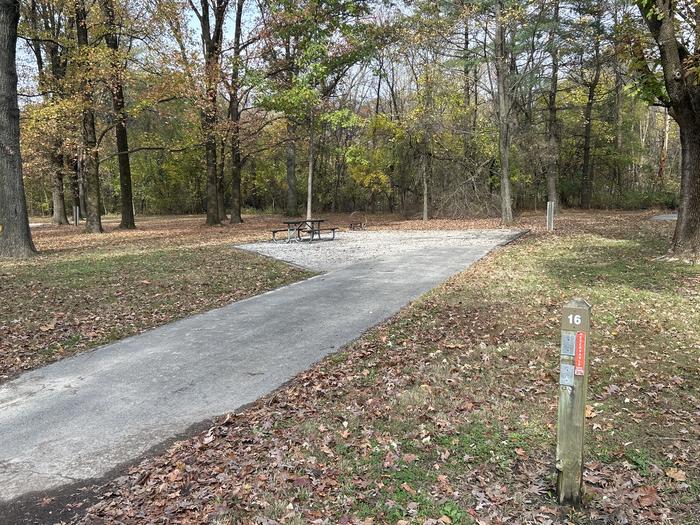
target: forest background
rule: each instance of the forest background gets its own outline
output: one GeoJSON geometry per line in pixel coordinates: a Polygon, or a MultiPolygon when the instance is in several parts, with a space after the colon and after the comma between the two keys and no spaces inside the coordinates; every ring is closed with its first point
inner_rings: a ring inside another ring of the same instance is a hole
{"type": "Polygon", "coordinates": [[[240,220],[244,208],[297,215],[305,202],[311,210],[392,212],[427,218],[500,214],[507,224],[514,210],[542,208],[549,199],[567,206],[614,208],[674,207],[678,200],[681,153],[677,126],[657,96],[662,87],[661,74],[639,75],[639,63],[647,64],[653,42],[636,6],[624,1],[418,1],[394,2],[347,0],[96,0],[22,0],[19,63],[22,151],[29,215],[51,214],[55,223],[65,224],[77,204],[91,231],[100,231],[102,214],[121,213],[123,228],[135,227],[134,214],[207,213],[208,224],[240,220]]]}

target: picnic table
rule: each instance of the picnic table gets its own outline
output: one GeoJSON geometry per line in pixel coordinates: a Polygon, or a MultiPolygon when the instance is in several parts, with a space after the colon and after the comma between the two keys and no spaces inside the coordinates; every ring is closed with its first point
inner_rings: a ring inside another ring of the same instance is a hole
{"type": "Polygon", "coordinates": [[[333,235],[330,240],[334,239],[337,228],[322,228],[322,224],[326,219],[300,219],[294,220],[283,221],[287,228],[272,230],[273,241],[278,242],[276,235],[282,232],[287,232],[287,238],[283,241],[287,243],[297,241],[301,241],[304,234],[308,235],[309,243],[316,239],[321,240],[321,232],[329,232],[333,235]]]}

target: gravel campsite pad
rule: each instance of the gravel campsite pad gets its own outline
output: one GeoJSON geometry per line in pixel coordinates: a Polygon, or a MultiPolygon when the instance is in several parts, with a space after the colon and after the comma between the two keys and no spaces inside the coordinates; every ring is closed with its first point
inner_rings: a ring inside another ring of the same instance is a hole
{"type": "Polygon", "coordinates": [[[252,251],[306,268],[319,271],[328,271],[350,265],[365,260],[373,260],[400,255],[409,255],[414,252],[430,249],[448,248],[461,246],[472,248],[482,245],[490,247],[495,243],[508,243],[517,231],[504,229],[500,230],[422,231],[373,231],[339,232],[334,240],[315,241],[311,243],[305,241],[288,243],[280,242],[269,242],[238,245],[239,248],[252,251]]]}
{"type": "Polygon", "coordinates": [[[676,221],[678,217],[678,213],[672,213],[670,214],[664,214],[651,217],[651,220],[664,222],[665,221],[676,221]]]}

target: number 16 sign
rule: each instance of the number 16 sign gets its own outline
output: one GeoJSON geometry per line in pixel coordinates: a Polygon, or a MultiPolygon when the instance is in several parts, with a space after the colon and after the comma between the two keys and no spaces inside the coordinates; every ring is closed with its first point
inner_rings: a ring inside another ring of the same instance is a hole
{"type": "Polygon", "coordinates": [[[565,305],[562,312],[559,392],[557,438],[556,465],[558,472],[558,501],[563,504],[578,504],[581,500],[583,463],[585,408],[588,378],[590,317],[592,308],[584,299],[574,299],[565,305]]]}

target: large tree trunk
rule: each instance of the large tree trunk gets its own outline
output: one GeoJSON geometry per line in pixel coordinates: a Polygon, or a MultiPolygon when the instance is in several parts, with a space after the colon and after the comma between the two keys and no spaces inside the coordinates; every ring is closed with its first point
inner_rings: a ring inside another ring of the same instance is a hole
{"type": "MultiPolygon", "coordinates": [[[[639,9],[659,49],[667,96],[666,104],[670,102],[670,114],[679,125],[681,140],[681,180],[679,214],[672,242],[672,254],[678,257],[697,261],[700,257],[700,115],[697,109],[700,105],[700,88],[694,80],[696,75],[694,63],[687,54],[684,39],[676,34],[683,30],[676,27],[677,18],[671,9],[671,3],[658,1],[654,3],[648,2],[638,2],[639,9]]],[[[692,14],[696,21],[695,49],[700,48],[700,25],[696,22],[700,15],[700,7],[694,3],[692,14]]]]}
{"type": "Polygon", "coordinates": [[[501,207],[502,223],[509,226],[513,220],[510,172],[509,168],[510,136],[510,96],[507,78],[508,72],[508,66],[506,58],[505,32],[503,27],[502,10],[502,0],[497,0],[495,5],[496,11],[495,22],[496,20],[495,41],[498,111],[499,139],[499,154],[501,174],[501,207]]]}
{"type": "Polygon", "coordinates": [[[132,182],[129,153],[128,136],[126,124],[126,116],[124,112],[123,93],[120,84],[116,91],[113,101],[119,100],[113,103],[115,113],[117,114],[117,120],[115,132],[116,136],[116,144],[119,152],[118,159],[119,164],[120,184],[121,218],[119,228],[124,229],[136,229],[135,223],[133,199],[132,182]]]}
{"type": "Polygon", "coordinates": [[[551,61],[550,86],[548,97],[548,152],[546,178],[547,186],[548,201],[554,202],[556,207],[558,203],[558,191],[557,186],[558,178],[559,156],[559,140],[557,110],[558,78],[559,62],[559,51],[555,35],[558,30],[559,14],[559,0],[554,0],[553,28],[551,30],[549,41],[551,61]]]}
{"type": "MultiPolygon", "coordinates": [[[[239,145],[232,143],[231,148],[232,152],[231,167],[232,180],[231,207],[231,213],[230,224],[238,224],[244,222],[241,215],[242,201],[241,183],[242,173],[242,159],[239,145]]],[[[235,142],[233,138],[231,142],[235,142]]]]}
{"type": "Polygon", "coordinates": [[[241,49],[242,27],[243,9],[245,0],[237,0],[234,27],[233,62],[231,80],[229,116],[232,125],[231,136],[231,173],[232,177],[231,186],[231,224],[238,224],[243,222],[241,214],[242,202],[241,182],[242,176],[243,161],[241,152],[240,133],[241,114],[240,109],[239,93],[240,89],[241,49]]]}
{"type": "Polygon", "coordinates": [[[583,156],[582,174],[580,194],[581,207],[589,210],[591,206],[593,187],[593,180],[591,152],[591,147],[593,116],[593,108],[595,100],[595,96],[600,77],[602,66],[600,56],[600,39],[596,38],[594,46],[594,72],[593,77],[588,86],[588,92],[586,105],[584,111],[584,133],[583,156]]]}
{"type": "MultiPolygon", "coordinates": [[[[211,226],[220,224],[221,220],[219,216],[218,189],[217,156],[217,148],[216,139],[212,131],[205,128],[205,153],[207,182],[206,187],[207,215],[206,224],[211,226]]],[[[208,118],[205,117],[205,126],[209,128],[208,118]]]]}
{"type": "Polygon", "coordinates": [[[307,195],[306,218],[311,220],[312,216],[312,203],[313,195],[312,190],[313,186],[314,164],[315,147],[314,122],[312,117],[309,126],[309,148],[308,167],[307,190],[307,195]]]}
{"type": "Polygon", "coordinates": [[[72,201],[72,207],[70,215],[73,216],[73,208],[78,206],[78,219],[84,218],[84,216],[80,200],[80,186],[78,170],[78,162],[71,159],[67,156],[64,156],[64,168],[66,173],[70,173],[70,186],[72,201]]]}
{"type": "Polygon", "coordinates": [[[206,66],[207,85],[206,92],[206,108],[202,111],[201,119],[204,138],[206,173],[206,197],[207,207],[206,224],[210,226],[221,224],[221,218],[219,214],[219,187],[217,163],[217,140],[215,127],[217,120],[217,97],[215,68],[218,68],[218,59],[215,63],[210,60],[206,66]]]}
{"type": "Polygon", "coordinates": [[[422,168],[422,221],[429,221],[429,187],[430,161],[430,157],[427,140],[424,146],[422,168]]]}
{"type": "Polygon", "coordinates": [[[593,84],[589,88],[589,93],[584,112],[584,119],[585,123],[584,128],[583,161],[580,194],[580,203],[582,208],[590,209],[592,197],[592,173],[591,150],[592,114],[594,88],[593,84]]]}
{"type": "Polygon", "coordinates": [[[135,229],[135,225],[129,152],[123,85],[118,57],[119,43],[116,26],[114,8],[112,0],[100,0],[100,7],[107,26],[107,32],[105,36],[105,42],[112,53],[111,62],[111,81],[110,85],[112,98],[112,104],[116,121],[115,126],[116,144],[117,148],[120,179],[121,216],[120,229],[135,229]]]}
{"type": "Polygon", "coordinates": [[[219,225],[224,217],[220,214],[219,189],[219,173],[217,167],[217,133],[216,126],[218,122],[217,100],[218,90],[221,75],[220,64],[224,24],[228,0],[200,0],[201,11],[197,16],[200,22],[203,51],[205,59],[204,83],[205,81],[204,106],[201,115],[201,122],[204,138],[205,156],[207,179],[207,226],[219,225]],[[212,28],[210,17],[210,8],[214,13],[214,24],[212,28]]]}
{"type": "Polygon", "coordinates": [[[614,110],[615,147],[616,157],[614,161],[612,177],[617,189],[619,195],[622,195],[623,190],[622,163],[619,159],[622,153],[623,139],[623,128],[621,122],[622,110],[623,90],[624,84],[620,65],[616,63],[615,70],[615,87],[614,110]]]}
{"type": "Polygon", "coordinates": [[[680,129],[682,158],[681,165],[681,194],[678,218],[672,244],[672,251],[678,256],[692,259],[697,258],[700,250],[700,125],[693,123],[680,124],[680,129]]]}
{"type": "Polygon", "coordinates": [[[206,84],[206,106],[201,115],[202,129],[204,137],[206,172],[206,224],[210,226],[218,225],[222,222],[219,213],[219,187],[217,163],[217,140],[215,127],[217,120],[217,93],[216,84],[218,60],[214,61],[210,58],[205,66],[206,84]]]}
{"type": "Polygon", "coordinates": [[[581,208],[590,209],[591,205],[593,184],[592,177],[591,145],[592,131],[592,113],[594,102],[595,92],[598,82],[600,68],[598,67],[595,74],[594,80],[589,86],[587,102],[584,111],[584,134],[582,174],[580,196],[581,208]]]}
{"type": "Polygon", "coordinates": [[[226,146],[225,141],[222,141],[217,160],[217,168],[218,172],[217,179],[217,194],[218,214],[221,221],[225,220],[227,218],[225,206],[225,162],[226,146]]]}
{"type": "Polygon", "coordinates": [[[63,156],[56,153],[52,157],[53,163],[53,173],[51,178],[52,184],[52,205],[53,209],[52,218],[52,223],[59,225],[69,225],[66,213],[65,198],[63,168],[63,156]]]}
{"type": "MultiPolygon", "coordinates": [[[[86,224],[86,233],[99,233],[103,231],[101,221],[102,207],[99,174],[99,162],[93,103],[92,87],[88,80],[83,80],[81,87],[83,95],[82,124],[82,134],[85,153],[83,168],[85,187],[85,198],[87,211],[86,224]]],[[[83,0],[76,0],[75,16],[76,20],[76,33],[78,48],[85,54],[88,43],[87,16],[83,0]]]]}
{"type": "Polygon", "coordinates": [[[665,181],[665,170],[668,154],[669,129],[670,127],[670,117],[667,109],[664,109],[664,123],[659,162],[658,175],[659,190],[663,190],[665,181]]]}
{"type": "Polygon", "coordinates": [[[17,29],[19,18],[19,0],[0,0],[0,142],[2,146],[0,150],[0,257],[22,258],[32,255],[35,251],[30,232],[22,174],[20,151],[19,109],[17,99],[16,47],[17,41],[17,29]]]}
{"type": "Polygon", "coordinates": [[[288,216],[297,216],[297,202],[296,179],[296,153],[295,130],[292,123],[288,121],[287,128],[287,140],[285,148],[286,164],[287,193],[286,212],[288,216]]]}
{"type": "Polygon", "coordinates": [[[229,117],[232,122],[232,128],[230,140],[231,158],[231,211],[230,224],[239,224],[243,222],[241,214],[242,204],[242,198],[241,185],[243,162],[241,151],[240,138],[240,116],[238,96],[238,89],[232,89],[229,113],[229,117]]]}

